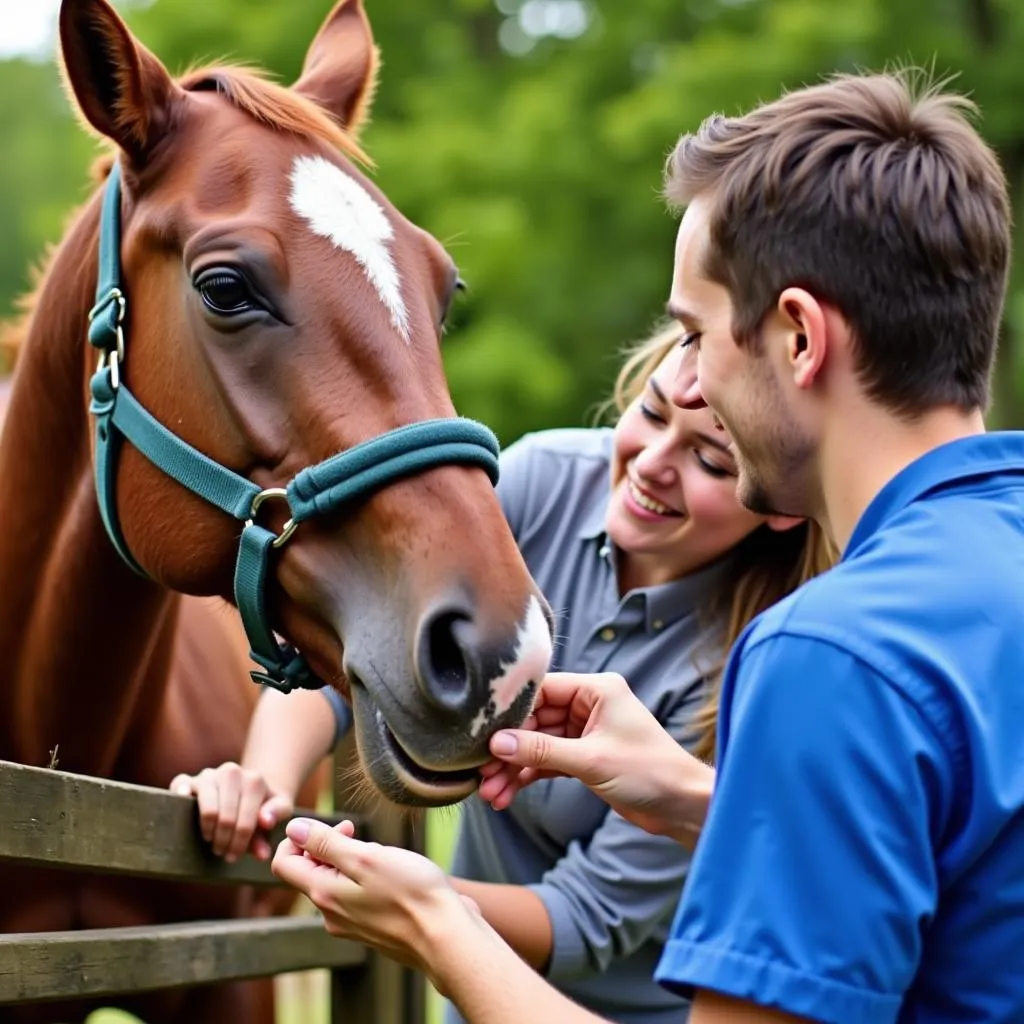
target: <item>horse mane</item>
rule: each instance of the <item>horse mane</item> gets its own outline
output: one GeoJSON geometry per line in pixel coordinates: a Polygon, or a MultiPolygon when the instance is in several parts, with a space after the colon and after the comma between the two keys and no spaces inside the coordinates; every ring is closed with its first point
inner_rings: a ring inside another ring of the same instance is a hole
{"type": "Polygon", "coordinates": [[[312,100],[274,82],[266,72],[243,64],[220,64],[190,69],[178,79],[178,84],[187,91],[215,90],[226,98],[238,109],[262,124],[280,133],[320,139],[366,167],[372,167],[372,162],[359,146],[352,135],[325,110],[312,100]]]}
{"type": "MultiPolygon", "coordinates": [[[[178,84],[187,91],[215,91],[252,119],[280,133],[319,139],[365,167],[373,168],[372,162],[348,131],[315,102],[273,81],[266,72],[243,64],[218,64],[190,69],[178,78],[178,84]]],[[[27,334],[29,324],[58,245],[51,243],[46,246],[43,256],[30,270],[30,289],[15,300],[16,315],[8,321],[0,321],[0,376],[11,371],[27,334]]],[[[107,176],[115,158],[115,150],[111,149],[95,159],[90,171],[90,182],[98,186],[107,176]]],[[[77,209],[70,215],[77,216],[77,209]]]]}

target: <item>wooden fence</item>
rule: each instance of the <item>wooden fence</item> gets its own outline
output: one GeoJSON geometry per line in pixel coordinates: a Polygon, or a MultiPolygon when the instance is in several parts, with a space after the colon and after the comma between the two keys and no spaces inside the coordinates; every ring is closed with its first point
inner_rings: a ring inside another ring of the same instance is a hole
{"type": "MultiPolygon", "coordinates": [[[[328,936],[318,916],[291,916],[58,932],[0,934],[0,1006],[82,997],[99,997],[285,973],[323,967],[331,969],[331,1024],[424,1024],[425,992],[422,979],[360,945],[328,936]]],[[[0,761],[0,861],[119,875],[220,884],[279,885],[267,866],[248,855],[231,865],[211,855],[199,834],[194,802],[159,790],[0,761]]],[[[417,848],[412,827],[405,819],[379,817],[359,820],[359,831],[381,842],[417,848]]],[[[335,807],[348,807],[344,786],[337,786],[335,807]]]]}

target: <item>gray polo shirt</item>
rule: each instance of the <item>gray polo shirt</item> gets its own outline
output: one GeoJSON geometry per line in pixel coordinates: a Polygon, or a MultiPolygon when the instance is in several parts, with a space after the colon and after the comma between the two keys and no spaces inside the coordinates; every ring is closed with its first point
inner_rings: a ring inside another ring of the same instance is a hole
{"type": "MultiPolygon", "coordinates": [[[[465,804],[452,873],[472,880],[528,886],[541,898],[551,918],[554,940],[547,978],[568,996],[604,1017],[630,1024],[681,1024],[689,1004],[654,983],[653,975],[688,868],[689,856],[672,840],[650,835],[625,821],[575,779],[542,780],[518,795],[509,810],[498,813],[474,796],[465,804]]],[[[691,738],[690,722],[703,697],[705,675],[718,654],[702,610],[727,566],[723,561],[675,582],[618,595],[613,552],[604,534],[612,440],[611,430],[563,429],[528,435],[503,453],[498,491],[506,514],[528,566],[558,617],[554,669],[584,672],[614,671],[622,674],[667,730],[682,743],[691,738]]],[[[453,1007],[445,1008],[448,1024],[461,1020],[453,1007]]]]}

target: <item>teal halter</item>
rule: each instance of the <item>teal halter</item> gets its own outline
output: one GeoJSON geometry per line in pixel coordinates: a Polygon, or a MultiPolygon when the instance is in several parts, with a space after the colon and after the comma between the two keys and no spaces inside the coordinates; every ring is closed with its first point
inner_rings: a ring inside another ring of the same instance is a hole
{"type": "Polygon", "coordinates": [[[323,684],[292,645],[279,643],[269,623],[264,602],[271,550],[283,546],[299,524],[315,515],[326,515],[397,480],[440,465],[455,464],[483,467],[494,484],[498,475],[498,443],[490,429],[465,418],[436,419],[401,426],[300,472],[285,487],[263,489],[184,442],[147,412],[121,381],[125,352],[124,323],[128,305],[121,281],[121,195],[119,166],[115,163],[105,187],[99,235],[99,265],[96,303],[89,315],[89,342],[100,350],[99,365],[91,380],[91,412],[96,418],[95,484],[99,507],[109,538],[124,561],[140,575],[146,575],[129,552],[116,513],[117,452],[124,439],[182,486],[244,523],[235,568],[234,595],[249,640],[251,658],[264,669],[250,673],[254,681],[288,692],[295,688],[320,688],[323,684]],[[254,522],[261,504],[278,500],[288,505],[289,519],[278,536],[254,522]]]}

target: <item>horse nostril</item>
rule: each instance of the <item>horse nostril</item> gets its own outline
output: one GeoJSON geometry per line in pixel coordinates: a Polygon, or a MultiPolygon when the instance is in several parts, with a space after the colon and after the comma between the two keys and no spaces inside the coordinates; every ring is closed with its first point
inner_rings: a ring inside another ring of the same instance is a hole
{"type": "Polygon", "coordinates": [[[473,625],[469,616],[462,612],[448,611],[436,614],[421,635],[421,646],[419,662],[420,675],[428,693],[438,703],[455,711],[463,706],[470,695],[472,683],[472,669],[467,659],[467,648],[471,648],[473,625]]]}

